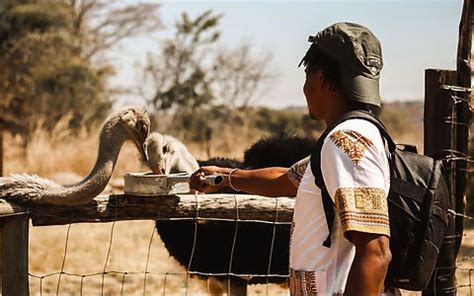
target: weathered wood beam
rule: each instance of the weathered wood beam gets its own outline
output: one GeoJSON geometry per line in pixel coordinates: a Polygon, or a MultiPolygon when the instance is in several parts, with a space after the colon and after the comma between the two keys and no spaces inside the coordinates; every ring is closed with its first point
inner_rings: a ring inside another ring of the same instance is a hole
{"type": "MultiPolygon", "coordinates": [[[[457,52],[457,85],[466,88],[471,88],[471,67],[470,69],[472,38],[472,4],[473,0],[464,0],[464,4],[459,27],[458,45],[457,52]]],[[[470,103],[471,93],[466,91],[455,94],[467,101],[461,101],[456,105],[457,127],[456,150],[462,155],[469,156],[469,131],[471,120],[471,110],[470,103]]],[[[467,175],[468,161],[457,161],[456,166],[457,171],[455,184],[456,206],[455,210],[459,213],[464,213],[465,209],[465,201],[467,182],[467,175]]],[[[462,238],[464,217],[456,216],[456,233],[458,237],[456,241],[456,254],[460,247],[462,238]]]]}
{"type": "Polygon", "coordinates": [[[47,225],[62,225],[70,223],[93,222],[106,222],[126,220],[155,220],[175,218],[203,218],[226,219],[255,220],[273,222],[291,222],[293,214],[294,199],[286,197],[276,198],[270,198],[253,195],[213,194],[199,195],[189,194],[149,197],[143,197],[123,195],[99,196],[86,205],[72,207],[45,205],[29,205],[28,209],[34,226],[47,225]]]}
{"type": "Polygon", "coordinates": [[[3,142],[4,144],[4,137],[3,132],[0,128],[0,177],[3,176],[4,168],[4,147],[3,142]]]}
{"type": "MultiPolygon", "coordinates": [[[[425,91],[424,114],[424,148],[425,154],[439,160],[443,160],[451,154],[451,150],[456,150],[456,126],[448,123],[451,114],[455,107],[451,92],[443,88],[443,85],[456,85],[456,71],[433,69],[427,69],[425,72],[425,91]]],[[[452,295],[456,292],[455,283],[455,268],[456,252],[455,245],[456,241],[452,234],[455,233],[455,220],[451,218],[448,227],[449,236],[443,240],[443,241],[437,261],[437,265],[440,269],[436,270],[432,276],[428,285],[423,292],[423,296],[440,295],[452,295]]],[[[447,181],[451,191],[451,203],[455,205],[454,190],[457,170],[456,172],[455,162],[449,162],[446,167],[448,172],[447,181]]],[[[455,116],[450,120],[457,120],[455,116]]]]}
{"type": "Polygon", "coordinates": [[[471,67],[470,63],[471,59],[472,35],[472,26],[473,22],[472,14],[473,4],[473,0],[464,0],[463,9],[460,22],[459,28],[459,32],[457,54],[457,68],[458,86],[467,87],[469,88],[471,85],[471,67]]]}
{"type": "Polygon", "coordinates": [[[451,138],[456,135],[452,134],[451,126],[445,122],[451,115],[453,105],[453,101],[450,97],[450,92],[442,88],[443,85],[456,85],[456,71],[451,70],[429,69],[425,69],[425,90],[424,113],[424,154],[439,160],[443,159],[451,153],[445,150],[455,149],[455,139],[451,138]]]}
{"type": "Polygon", "coordinates": [[[28,213],[21,213],[18,212],[0,216],[0,295],[29,295],[28,261],[29,221],[28,213]]]}

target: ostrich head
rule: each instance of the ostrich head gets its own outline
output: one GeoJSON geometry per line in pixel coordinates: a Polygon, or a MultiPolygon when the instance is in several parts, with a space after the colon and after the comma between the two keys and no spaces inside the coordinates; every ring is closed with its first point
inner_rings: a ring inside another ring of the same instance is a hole
{"type": "Polygon", "coordinates": [[[123,110],[119,112],[118,117],[122,125],[128,134],[129,138],[133,141],[140,153],[140,155],[143,160],[147,160],[147,154],[145,148],[145,141],[149,134],[150,124],[150,120],[148,115],[145,109],[141,107],[131,107],[123,110]]]}
{"type": "Polygon", "coordinates": [[[144,163],[156,174],[169,174],[171,169],[171,165],[173,153],[171,145],[167,141],[166,137],[156,132],[152,132],[146,140],[145,145],[148,157],[147,161],[144,163]]]}

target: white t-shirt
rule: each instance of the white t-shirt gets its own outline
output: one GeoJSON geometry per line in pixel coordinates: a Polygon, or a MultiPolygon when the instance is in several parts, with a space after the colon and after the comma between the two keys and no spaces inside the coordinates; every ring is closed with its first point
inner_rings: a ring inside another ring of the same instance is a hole
{"type": "Polygon", "coordinates": [[[344,236],[350,231],[355,231],[380,234],[390,236],[389,229],[387,199],[390,183],[390,173],[385,144],[376,126],[366,120],[352,119],[343,122],[333,129],[325,140],[321,152],[321,169],[328,192],[335,204],[335,216],[332,232],[332,246],[328,248],[322,245],[329,233],[320,190],[315,184],[308,157],[293,165],[288,172],[288,177],[298,186],[290,243],[290,290],[293,295],[343,295],[349,273],[355,254],[355,246],[344,236]]]}

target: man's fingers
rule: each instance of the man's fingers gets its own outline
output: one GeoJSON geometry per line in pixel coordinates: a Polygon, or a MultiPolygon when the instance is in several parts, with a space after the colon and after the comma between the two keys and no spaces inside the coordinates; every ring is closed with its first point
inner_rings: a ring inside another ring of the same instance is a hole
{"type": "Polygon", "coordinates": [[[200,170],[198,170],[192,174],[190,178],[189,183],[191,188],[196,190],[201,191],[202,187],[203,187],[203,183],[201,179],[203,175],[203,172],[200,170]]]}
{"type": "Polygon", "coordinates": [[[189,184],[191,188],[192,189],[207,193],[211,193],[217,191],[222,186],[212,186],[208,184],[204,183],[205,177],[207,175],[211,175],[216,174],[220,171],[218,167],[210,166],[207,167],[203,167],[194,172],[191,176],[189,182],[189,184]]]}

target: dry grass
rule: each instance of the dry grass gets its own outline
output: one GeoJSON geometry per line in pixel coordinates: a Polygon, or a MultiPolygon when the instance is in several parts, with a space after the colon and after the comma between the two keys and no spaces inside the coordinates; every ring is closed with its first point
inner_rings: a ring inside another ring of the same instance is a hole
{"type": "MultiPolygon", "coordinates": [[[[83,295],[101,295],[103,282],[104,295],[142,295],[144,288],[144,273],[148,254],[149,264],[147,270],[152,273],[147,275],[146,286],[147,295],[163,294],[166,273],[186,273],[185,269],[170,256],[155,232],[151,242],[154,225],[154,221],[125,221],[116,223],[74,224],[70,226],[67,248],[63,271],[81,275],[95,274],[110,271],[128,272],[124,280],[122,274],[91,275],[87,277],[62,275],[59,288],[59,295],[78,295],[82,289],[83,295]],[[106,264],[109,242],[111,242],[110,254],[106,264]],[[111,239],[111,228],[115,228],[111,239]],[[147,251],[151,241],[150,253],[147,251]]],[[[53,136],[46,132],[39,130],[35,133],[25,155],[21,148],[21,140],[6,134],[5,141],[5,174],[24,172],[47,176],[55,175],[59,172],[69,172],[83,176],[88,172],[97,158],[98,132],[88,134],[84,131],[74,136],[58,129],[53,136]]],[[[30,295],[40,295],[40,288],[43,295],[57,295],[59,273],[64,258],[66,237],[69,226],[50,226],[46,227],[30,227],[29,271],[34,276],[30,277],[30,295]]],[[[133,172],[146,170],[138,160],[138,153],[132,144],[126,144],[122,150],[113,177],[121,178],[125,172],[133,172]]],[[[182,295],[186,293],[186,275],[166,275],[166,295],[182,295]]],[[[187,293],[191,295],[206,294],[208,289],[206,281],[193,277],[189,281],[187,293]]],[[[287,290],[275,285],[269,285],[270,295],[287,295],[287,290]]],[[[257,295],[265,293],[267,288],[264,284],[250,287],[250,294],[257,295]]],[[[202,146],[190,146],[191,152],[202,151],[202,146]]],[[[227,149],[217,146],[216,153],[227,149]]],[[[205,158],[205,153],[196,153],[198,157],[205,158]]],[[[246,146],[242,146],[238,151],[243,151],[246,146]]],[[[238,157],[237,153],[230,156],[238,157]]]]}
{"type": "MultiPolygon", "coordinates": [[[[42,130],[37,130],[33,135],[30,143],[24,152],[21,143],[21,139],[7,134],[5,136],[4,150],[5,174],[21,172],[32,173],[42,176],[47,176],[59,172],[69,172],[77,174],[84,177],[92,167],[97,157],[98,141],[99,136],[98,131],[89,134],[85,130],[76,135],[66,132],[61,132],[50,134],[42,130]]],[[[113,177],[117,177],[121,176],[126,172],[144,170],[138,159],[138,152],[133,144],[127,142],[122,149],[113,177]]]]}
{"type": "MultiPolygon", "coordinates": [[[[88,276],[83,279],[82,292],[86,295],[96,295],[101,293],[103,279],[105,295],[119,295],[123,289],[125,295],[142,294],[144,287],[144,275],[148,254],[149,258],[148,271],[154,274],[147,274],[146,290],[151,295],[163,291],[164,273],[169,272],[185,272],[184,268],[170,258],[158,236],[154,235],[149,254],[148,249],[154,228],[154,221],[129,221],[123,222],[96,224],[75,224],[70,227],[67,249],[65,254],[65,244],[68,226],[46,227],[31,228],[30,261],[30,272],[36,275],[46,275],[60,271],[63,258],[66,253],[65,263],[63,271],[85,275],[99,273],[99,275],[88,276]],[[131,272],[123,280],[123,274],[108,274],[102,277],[101,272],[110,271],[131,272]],[[110,253],[107,253],[110,245],[110,253]]],[[[78,294],[81,290],[81,276],[61,276],[59,295],[71,295],[78,294]]],[[[171,294],[183,294],[186,275],[167,277],[166,290],[171,294]]],[[[47,278],[43,283],[43,293],[52,294],[56,292],[59,277],[55,275],[47,278]]],[[[205,291],[205,282],[199,281],[190,281],[189,293],[194,294],[205,291]]],[[[39,291],[39,280],[30,278],[30,288],[33,293],[39,291]]]]}
{"type": "MultiPolygon", "coordinates": [[[[77,224],[71,225],[67,249],[64,271],[81,274],[102,273],[104,269],[110,241],[111,247],[106,271],[137,272],[139,273],[127,275],[123,287],[124,295],[142,295],[144,287],[144,272],[149,253],[149,264],[147,270],[152,273],[147,276],[146,287],[147,295],[163,294],[164,287],[165,273],[184,273],[179,275],[168,275],[166,279],[166,295],[184,295],[186,291],[186,270],[170,257],[156,233],[152,236],[154,229],[154,221],[126,221],[122,222],[98,224],[77,224]],[[148,248],[151,240],[151,249],[148,254],[148,248]],[[112,240],[111,235],[112,227],[114,227],[112,240]]],[[[68,226],[56,226],[52,227],[32,227],[30,237],[30,272],[35,275],[46,275],[60,271],[64,254],[66,237],[68,226]]],[[[81,290],[81,277],[62,275],[59,295],[71,295],[78,294],[81,290]]],[[[104,278],[104,295],[120,295],[122,287],[122,275],[107,274],[104,278]]],[[[101,293],[102,281],[102,275],[84,277],[82,289],[84,295],[96,295],[101,293]]],[[[188,295],[198,295],[207,293],[207,282],[193,277],[189,279],[188,295]]],[[[55,275],[44,279],[42,285],[44,295],[55,294],[59,276],[55,275]]],[[[269,285],[270,295],[287,295],[287,291],[276,285],[269,285]]],[[[250,294],[255,295],[265,294],[266,289],[265,285],[250,286],[250,294]]],[[[30,278],[31,295],[39,294],[39,279],[30,278]]]]}

